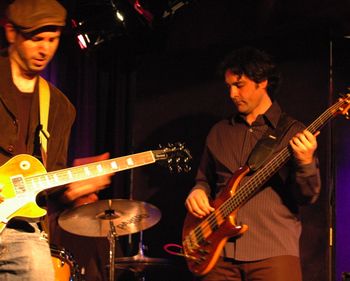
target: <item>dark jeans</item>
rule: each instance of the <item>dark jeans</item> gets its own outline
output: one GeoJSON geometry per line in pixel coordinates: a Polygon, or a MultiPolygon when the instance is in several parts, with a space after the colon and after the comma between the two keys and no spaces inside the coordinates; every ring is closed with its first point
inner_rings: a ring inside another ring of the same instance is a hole
{"type": "Polygon", "coordinates": [[[226,259],[220,258],[214,268],[205,276],[197,279],[203,281],[302,281],[300,259],[294,256],[278,256],[258,261],[248,262],[237,261],[232,259],[226,259]]]}

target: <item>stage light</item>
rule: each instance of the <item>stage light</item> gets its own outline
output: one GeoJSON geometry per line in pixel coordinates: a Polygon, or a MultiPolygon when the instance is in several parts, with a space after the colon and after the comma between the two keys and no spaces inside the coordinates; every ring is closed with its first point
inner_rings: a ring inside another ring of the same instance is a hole
{"type": "Polygon", "coordinates": [[[77,0],[76,10],[73,14],[72,27],[80,48],[84,50],[93,48],[102,44],[116,37],[123,37],[127,39],[144,38],[163,24],[165,24],[165,18],[171,18],[180,9],[191,2],[193,0],[172,1],[160,0],[106,0],[102,1],[90,0],[77,0]]]}
{"type": "Polygon", "coordinates": [[[178,1],[180,0],[170,1],[164,1],[144,0],[128,0],[133,6],[137,13],[144,17],[149,24],[151,24],[155,21],[159,21],[175,14],[175,12],[184,6],[188,4],[194,0],[186,0],[178,1]]]}
{"type": "Polygon", "coordinates": [[[116,13],[116,17],[119,21],[124,22],[124,17],[117,9],[116,13]]]}

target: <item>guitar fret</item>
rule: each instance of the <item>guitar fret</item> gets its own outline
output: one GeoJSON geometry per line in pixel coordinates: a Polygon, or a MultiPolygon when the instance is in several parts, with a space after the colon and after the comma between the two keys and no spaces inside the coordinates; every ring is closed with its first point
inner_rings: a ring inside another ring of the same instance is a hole
{"type": "Polygon", "coordinates": [[[39,187],[43,189],[44,187],[45,189],[45,186],[44,182],[43,182],[41,177],[39,177],[38,180],[39,187]]]}
{"type": "Polygon", "coordinates": [[[117,170],[118,168],[118,164],[114,161],[111,162],[111,167],[113,170],[117,170]]]}
{"type": "Polygon", "coordinates": [[[49,176],[47,175],[45,175],[45,179],[47,184],[48,187],[50,184],[49,176]]]}
{"type": "Polygon", "coordinates": [[[53,175],[53,176],[55,183],[58,183],[59,182],[59,178],[56,173],[53,175]]]}
{"type": "Polygon", "coordinates": [[[88,167],[84,167],[84,172],[86,176],[90,176],[91,174],[91,173],[88,167]]]}
{"type": "Polygon", "coordinates": [[[103,168],[101,164],[98,164],[96,167],[98,172],[101,173],[103,172],[103,168]]]}
{"type": "Polygon", "coordinates": [[[127,165],[130,166],[134,166],[134,160],[131,158],[127,158],[126,161],[127,165]]]}

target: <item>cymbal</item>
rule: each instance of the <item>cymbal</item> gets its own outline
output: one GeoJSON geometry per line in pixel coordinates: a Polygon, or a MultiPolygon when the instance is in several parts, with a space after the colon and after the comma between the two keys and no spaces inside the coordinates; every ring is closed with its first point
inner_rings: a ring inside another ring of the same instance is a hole
{"type": "Polygon", "coordinates": [[[137,254],[137,255],[130,257],[115,258],[115,268],[122,269],[126,269],[135,272],[141,272],[149,269],[153,269],[158,267],[167,266],[171,265],[171,264],[170,260],[162,258],[157,258],[147,257],[143,255],[137,254]]]}
{"type": "Polygon", "coordinates": [[[101,200],[64,211],[59,217],[58,222],[61,227],[68,232],[78,235],[92,237],[104,237],[108,236],[111,230],[111,222],[115,230],[116,235],[119,236],[135,233],[149,228],[157,223],[161,217],[161,213],[159,209],[151,204],[139,201],[122,199],[114,199],[112,200],[101,200]]]}

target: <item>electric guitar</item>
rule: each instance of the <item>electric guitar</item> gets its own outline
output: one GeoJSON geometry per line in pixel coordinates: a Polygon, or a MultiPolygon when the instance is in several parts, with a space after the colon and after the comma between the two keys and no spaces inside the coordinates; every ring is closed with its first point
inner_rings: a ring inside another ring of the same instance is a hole
{"type": "MultiPolygon", "coordinates": [[[[214,267],[225,244],[229,238],[243,234],[248,229],[248,225],[237,225],[235,219],[236,213],[239,207],[249,200],[259,189],[270,178],[284,165],[293,153],[288,145],[275,156],[264,166],[256,172],[253,175],[249,180],[238,189],[239,183],[250,171],[249,167],[245,166],[236,171],[223,191],[211,204],[216,210],[203,219],[199,219],[188,213],[185,219],[182,235],[183,256],[185,257],[189,270],[196,275],[205,275],[214,267]]],[[[339,114],[345,115],[349,120],[350,94],[348,94],[341,98],[314,121],[307,129],[314,134],[331,119],[339,114]]]]}
{"type": "Polygon", "coordinates": [[[5,200],[0,203],[0,234],[10,219],[15,217],[27,219],[36,219],[46,215],[46,210],[39,207],[36,203],[36,196],[42,191],[74,182],[114,173],[161,161],[165,162],[170,171],[179,172],[183,171],[186,172],[190,170],[189,162],[191,158],[189,150],[181,143],[171,144],[164,148],[101,161],[73,167],[52,172],[46,172],[45,168],[39,160],[32,156],[24,154],[18,155],[12,158],[0,167],[0,191],[5,200]]]}

